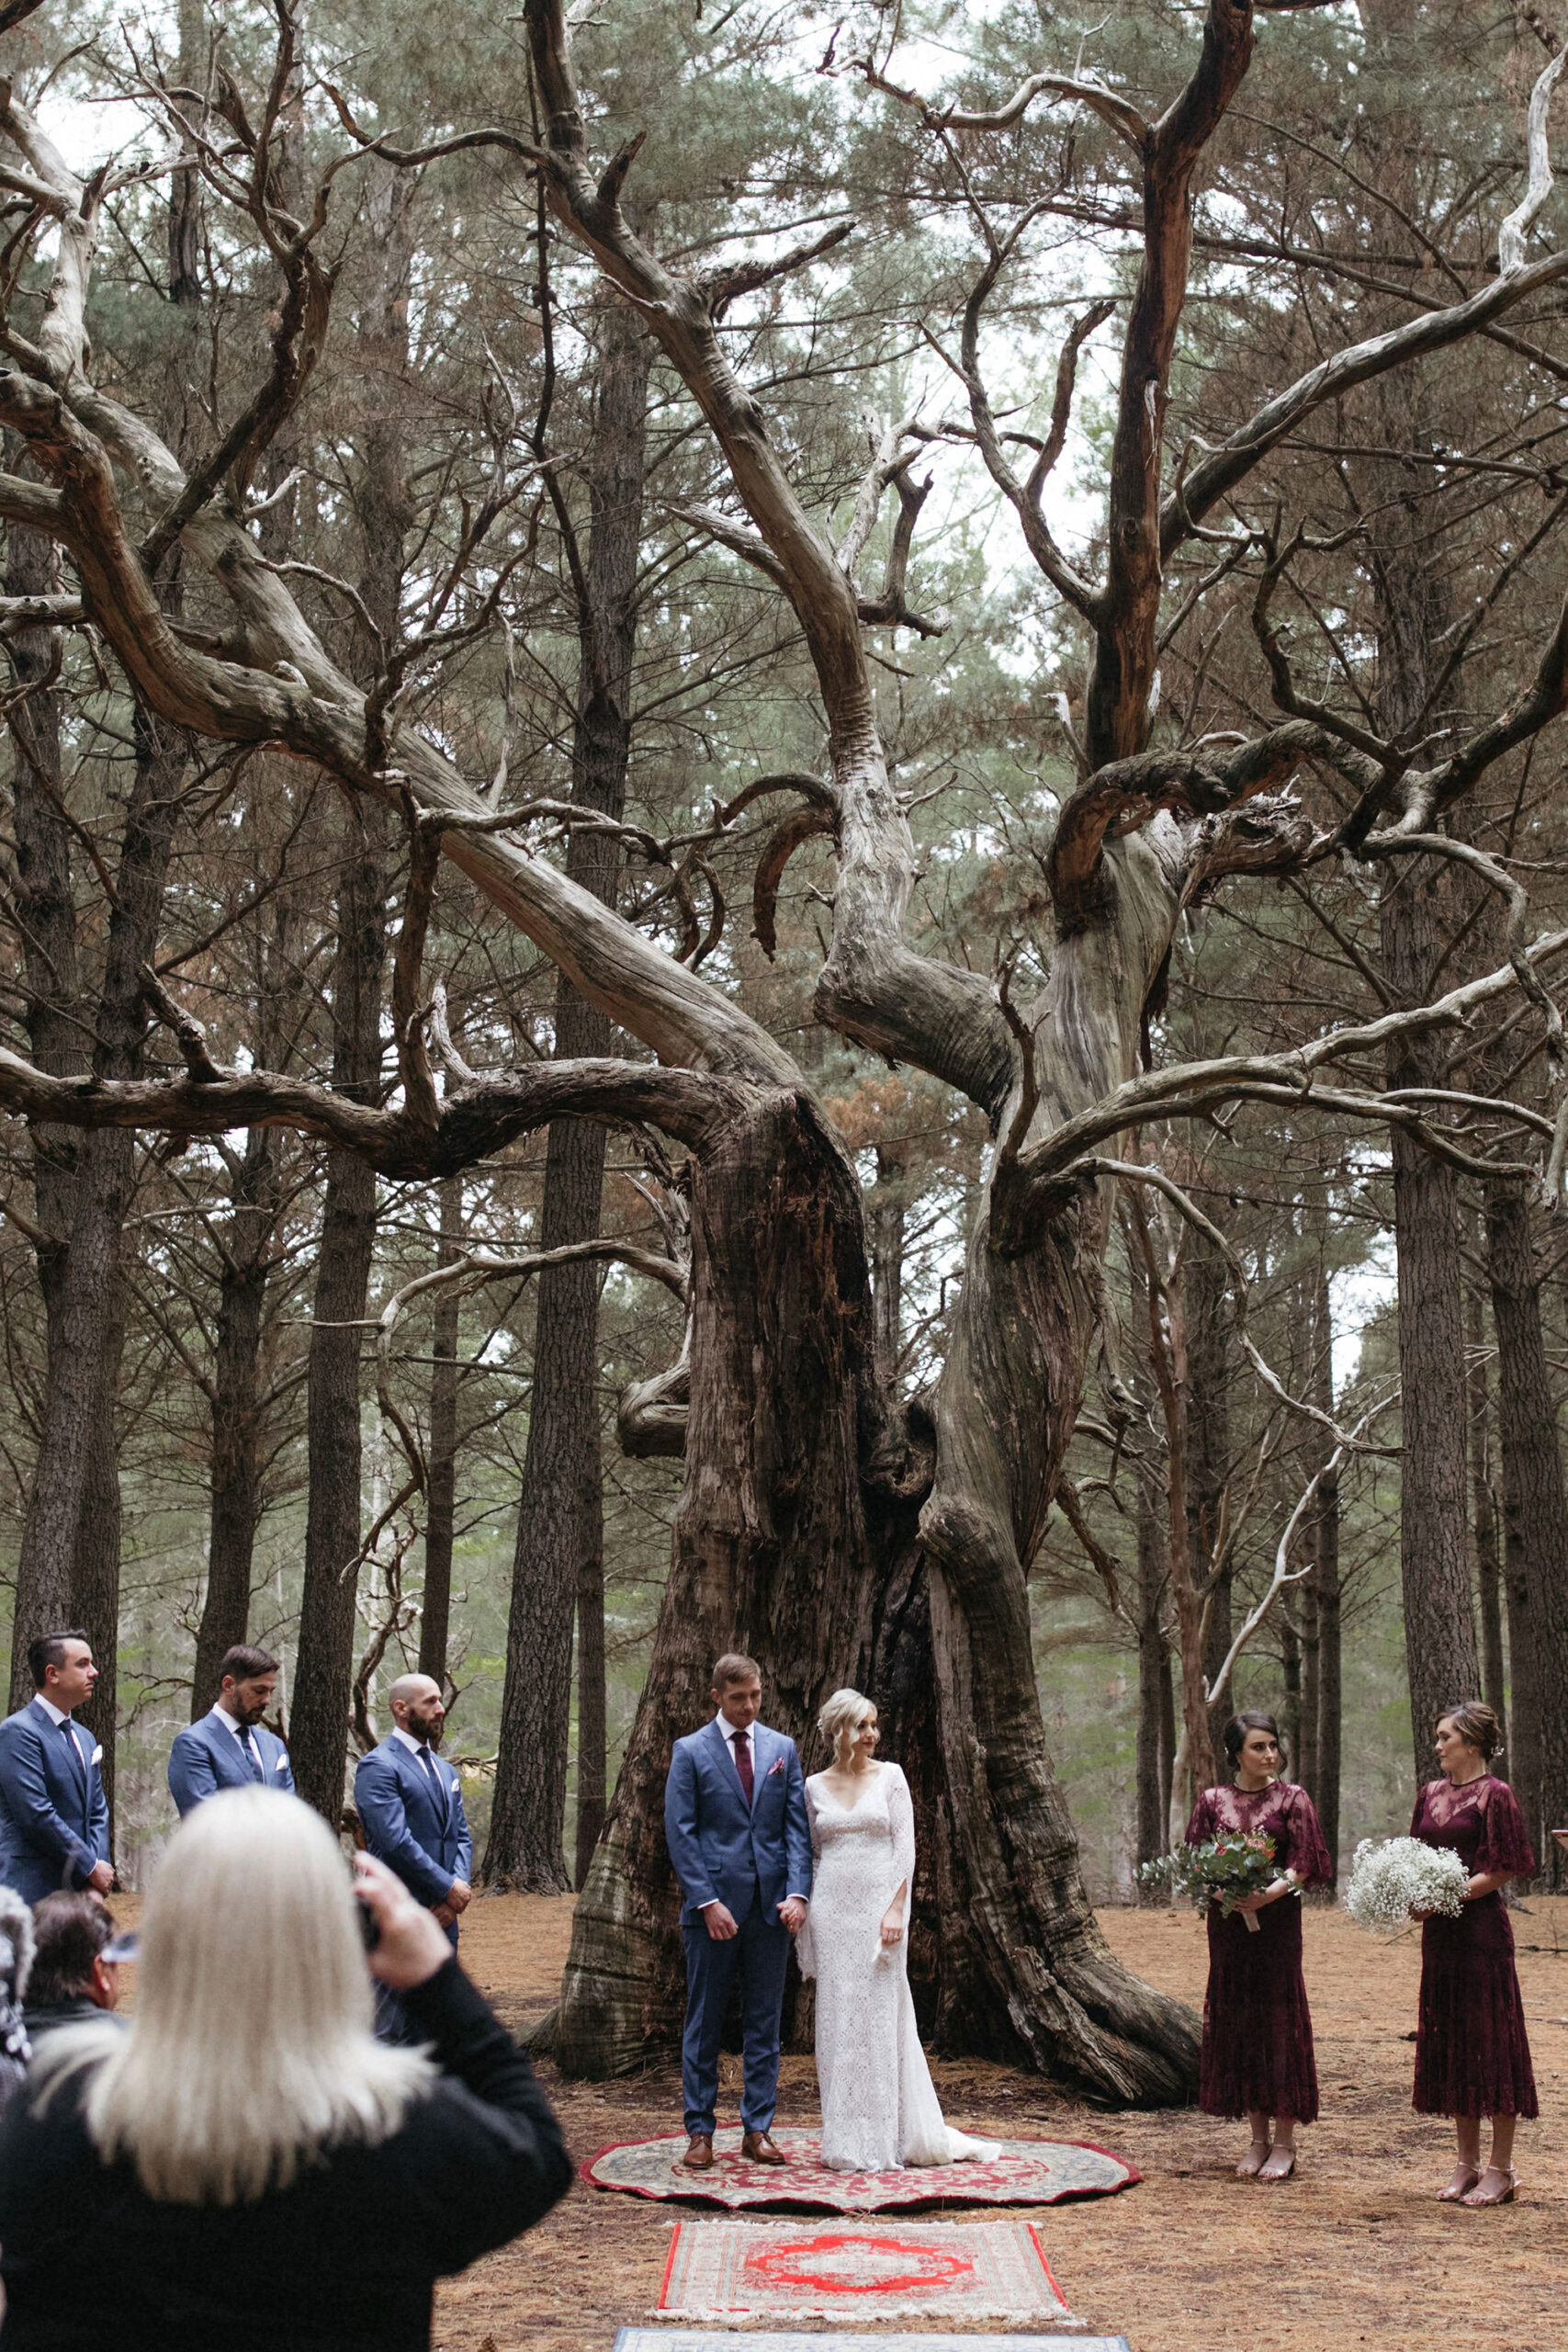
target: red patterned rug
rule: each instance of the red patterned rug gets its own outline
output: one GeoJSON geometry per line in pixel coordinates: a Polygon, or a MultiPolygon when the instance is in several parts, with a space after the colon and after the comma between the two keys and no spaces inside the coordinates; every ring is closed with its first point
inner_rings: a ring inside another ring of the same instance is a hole
{"type": "Polygon", "coordinates": [[[606,2147],[582,2165],[582,2177],[593,2186],[660,2199],[682,2199],[716,2204],[728,2209],[779,2205],[849,2212],[868,2212],[935,2202],[1036,2205],[1115,2192],[1136,2183],[1141,2176],[1128,2162],[1091,2143],[1042,2140],[1005,2142],[995,2160],[869,2174],[846,2174],[829,2170],[819,2162],[819,2133],[780,2127],[772,2135],[790,2159],[784,2168],[760,2166],[742,2158],[739,2128],[716,2134],[714,2167],[701,2176],[685,2172],[679,2162],[687,2143],[684,2134],[606,2147]]]}
{"type": "Polygon", "coordinates": [[[918,2222],[860,2226],[755,2221],[685,2222],[676,2223],[656,2317],[735,2324],[760,2318],[836,2319],[858,2324],[868,2319],[944,2317],[964,2324],[998,2321],[1013,2327],[1072,2320],[1032,2224],[1019,2221],[918,2222]]]}

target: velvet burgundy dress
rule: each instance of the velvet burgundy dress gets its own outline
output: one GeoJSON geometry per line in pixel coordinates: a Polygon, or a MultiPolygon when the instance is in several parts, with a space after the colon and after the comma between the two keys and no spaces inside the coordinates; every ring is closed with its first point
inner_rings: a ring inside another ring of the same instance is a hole
{"type": "MultiPolygon", "coordinates": [[[[1235,2119],[1256,2112],[1312,2122],[1318,2115],[1318,2094],[1310,2013],[1303,1974],[1301,1904],[1285,1896],[1255,1914],[1258,1931],[1253,1934],[1240,1912],[1224,1917],[1219,1902],[1210,1903],[1207,1915],[1210,1969],[1204,2006],[1199,2104],[1203,2112],[1235,2119]]],[[[1186,1834],[1188,1844],[1203,1844],[1223,1834],[1264,1834],[1273,1840],[1276,1871],[1291,1870],[1302,1883],[1327,1883],[1335,1873],[1313,1804],[1303,1789],[1279,1779],[1257,1792],[1224,1785],[1205,1790],[1197,1800],[1186,1834]]]]}
{"type": "MultiPolygon", "coordinates": [[[[1533,2120],[1539,2109],[1507,1911],[1500,1891],[1466,1903],[1458,1917],[1431,1917],[1423,1923],[1423,1959],[1413,2104],[1417,2111],[1470,2119],[1505,2114],[1533,2120]]],[[[1457,1788],[1443,1779],[1423,1785],[1415,1808],[1410,1835],[1433,1847],[1455,1849],[1472,1876],[1504,1870],[1519,1876],[1532,1876],[1537,1867],[1517,1798],[1507,1783],[1487,1773],[1457,1788]]]]}

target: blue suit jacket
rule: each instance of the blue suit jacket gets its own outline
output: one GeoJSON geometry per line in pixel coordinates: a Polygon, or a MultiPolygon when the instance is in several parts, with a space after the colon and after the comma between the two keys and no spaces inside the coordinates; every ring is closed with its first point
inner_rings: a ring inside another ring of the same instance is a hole
{"type": "MultiPolygon", "coordinates": [[[[177,1735],[172,1746],[167,1767],[168,1786],[181,1818],[221,1788],[254,1786],[235,1736],[216,1721],[210,1712],[177,1735]]],[[[262,1786],[294,1793],[295,1785],[286,1747],[276,1736],[262,1726],[253,1726],[251,1736],[264,1776],[262,1786]]]]}
{"type": "Polygon", "coordinates": [[[96,1759],[98,1750],[91,1734],[72,1721],[65,1727],[75,1751],[74,1761],[66,1737],[36,1700],[0,1724],[0,1879],[31,1904],[54,1892],[80,1889],[97,1862],[110,1859],[108,1810],[96,1759]]]}
{"type": "Polygon", "coordinates": [[[759,1723],[752,1727],[753,1797],[750,1810],[728,1741],[716,1720],[674,1745],[664,1800],[667,1845],[682,1895],[682,1924],[697,1923],[703,1905],[717,1898],[739,1919],[745,1918],[755,1882],[764,1915],[776,1925],[776,1905],[790,1894],[810,1895],[813,1862],[801,1765],[794,1741],[759,1723]]]}
{"type": "Polygon", "coordinates": [[[433,1752],[431,1759],[445,1796],[444,1804],[434,1793],[422,1765],[401,1741],[390,1736],[361,1759],[355,1771],[355,1800],[368,1851],[388,1865],[427,1908],[444,1903],[455,1880],[471,1879],[472,1848],[462,1799],[460,1777],[453,1766],[433,1752]]]}

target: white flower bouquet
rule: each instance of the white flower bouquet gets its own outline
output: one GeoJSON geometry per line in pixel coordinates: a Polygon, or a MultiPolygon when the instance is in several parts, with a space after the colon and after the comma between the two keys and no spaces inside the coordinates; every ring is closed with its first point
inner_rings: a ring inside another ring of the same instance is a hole
{"type": "Polygon", "coordinates": [[[1357,1846],[1343,1905],[1356,1924],[1371,1930],[1394,1931],[1407,1924],[1414,1911],[1459,1917],[1471,1874],[1457,1851],[1432,1848],[1407,1835],[1379,1840],[1364,1839],[1357,1846]]]}

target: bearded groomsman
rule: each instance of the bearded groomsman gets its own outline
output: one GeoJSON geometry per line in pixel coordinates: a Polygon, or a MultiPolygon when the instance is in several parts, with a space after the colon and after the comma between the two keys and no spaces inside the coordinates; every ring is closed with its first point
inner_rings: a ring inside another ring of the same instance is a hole
{"type": "Polygon", "coordinates": [[[100,1774],[102,1750],[90,1733],[74,1723],[73,1710],[89,1701],[98,1677],[87,1636],[80,1628],[42,1634],[28,1645],[28,1660],[35,1694],[29,1704],[0,1723],[0,1880],[30,1904],[56,1892],[87,1889],[105,1894],[114,1886],[107,1804],[100,1774]]]}
{"type": "Polygon", "coordinates": [[[260,1785],[292,1793],[295,1786],[286,1746],[278,1736],[264,1727],[263,1717],[275,1702],[279,1672],[278,1660],[261,1648],[236,1644],[221,1660],[220,1695],[209,1713],[175,1737],[167,1766],[167,1781],[181,1818],[222,1788],[260,1785]]]}
{"type": "Polygon", "coordinates": [[[472,1851],[458,1772],[434,1752],[442,1737],[446,1711],[439,1686],[431,1677],[410,1673],[393,1681],[388,1697],[395,1725],[386,1739],[359,1760],[355,1774],[355,1801],[368,1851],[389,1866],[446,1929],[454,1947],[457,1942],[457,1918],[469,1905],[472,1851]]]}

